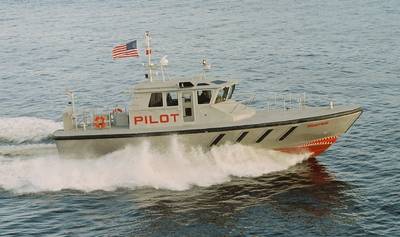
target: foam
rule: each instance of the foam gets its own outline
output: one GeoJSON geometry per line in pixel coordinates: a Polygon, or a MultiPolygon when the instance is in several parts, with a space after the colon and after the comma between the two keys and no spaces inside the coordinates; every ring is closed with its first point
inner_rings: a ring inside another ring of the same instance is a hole
{"type": "Polygon", "coordinates": [[[232,145],[226,145],[214,148],[210,151],[204,152],[200,149],[194,149],[186,150],[173,139],[169,150],[162,152],[156,151],[147,143],[134,147],[129,147],[105,156],[93,159],[84,158],[80,159],[66,159],[54,154],[31,157],[0,157],[0,187],[15,192],[27,192],[58,191],[64,189],[72,189],[86,191],[103,190],[110,191],[120,188],[126,188],[133,189],[145,187],[150,187],[158,189],[181,190],[187,190],[194,186],[209,186],[230,181],[233,176],[240,177],[254,177],[273,172],[284,170],[306,159],[309,154],[293,155],[249,147],[238,144],[232,145]]]}
{"type": "Polygon", "coordinates": [[[42,156],[48,154],[56,154],[57,152],[56,145],[54,144],[21,144],[17,145],[1,145],[0,148],[0,156],[6,157],[25,156],[42,156]]]}
{"type": "Polygon", "coordinates": [[[6,118],[2,117],[4,118],[0,118],[0,141],[4,141],[7,143],[19,144],[24,143],[33,143],[42,141],[49,138],[54,131],[61,128],[63,124],[51,120],[43,119],[32,117],[24,117],[6,118]]]}

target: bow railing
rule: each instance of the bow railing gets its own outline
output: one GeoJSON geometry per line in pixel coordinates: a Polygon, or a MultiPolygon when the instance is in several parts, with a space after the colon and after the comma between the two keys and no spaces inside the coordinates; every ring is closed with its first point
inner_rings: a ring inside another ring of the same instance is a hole
{"type": "Polygon", "coordinates": [[[239,109],[241,103],[247,105],[260,109],[267,109],[268,111],[277,110],[292,110],[294,109],[301,110],[307,107],[320,106],[326,106],[333,107],[335,103],[333,99],[328,96],[317,95],[317,96],[308,97],[306,93],[289,93],[285,94],[277,93],[247,93],[243,94],[236,94],[235,97],[240,99],[235,100],[240,103],[233,108],[232,113],[239,109]]]}

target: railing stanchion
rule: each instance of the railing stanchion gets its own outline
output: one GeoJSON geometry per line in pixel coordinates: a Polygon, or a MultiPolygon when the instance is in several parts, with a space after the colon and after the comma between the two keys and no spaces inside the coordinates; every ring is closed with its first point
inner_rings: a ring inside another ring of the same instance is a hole
{"type": "Polygon", "coordinates": [[[285,96],[283,96],[283,109],[285,112],[286,108],[286,103],[285,96]]]}
{"type": "Polygon", "coordinates": [[[299,111],[301,107],[301,98],[300,96],[297,100],[299,111]]]}

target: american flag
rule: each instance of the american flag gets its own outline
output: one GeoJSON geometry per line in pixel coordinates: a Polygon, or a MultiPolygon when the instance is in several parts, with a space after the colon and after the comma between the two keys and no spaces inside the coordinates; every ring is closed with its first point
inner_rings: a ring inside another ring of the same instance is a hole
{"type": "Polygon", "coordinates": [[[138,57],[139,55],[137,47],[137,41],[135,40],[126,44],[120,45],[115,46],[112,51],[112,55],[113,59],[119,58],[134,57],[138,57]]]}

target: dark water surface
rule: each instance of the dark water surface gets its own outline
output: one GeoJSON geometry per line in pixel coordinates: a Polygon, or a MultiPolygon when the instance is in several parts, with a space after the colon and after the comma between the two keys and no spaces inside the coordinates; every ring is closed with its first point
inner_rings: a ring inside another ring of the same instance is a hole
{"type": "Polygon", "coordinates": [[[0,155],[0,236],[48,235],[53,236],[318,236],[400,236],[400,231],[400,30],[400,2],[395,0],[379,1],[365,0],[333,1],[174,1],[45,1],[0,1],[0,155]],[[160,154],[147,147],[136,147],[94,160],[66,160],[59,157],[49,135],[60,126],[61,115],[66,103],[65,89],[76,91],[78,105],[82,107],[109,107],[128,103],[130,86],[142,79],[144,58],[112,61],[110,49],[117,44],[137,39],[141,42],[145,30],[152,31],[155,55],[158,59],[163,55],[169,55],[169,76],[195,75],[201,73],[201,59],[206,56],[213,66],[210,75],[220,78],[240,79],[239,91],[243,93],[263,93],[306,92],[309,99],[334,98],[336,102],[362,105],[365,111],[358,122],[328,151],[316,159],[303,160],[302,156],[289,156],[238,146],[224,146],[205,154],[198,151],[185,152],[176,143],[168,154],[160,154]]]}

